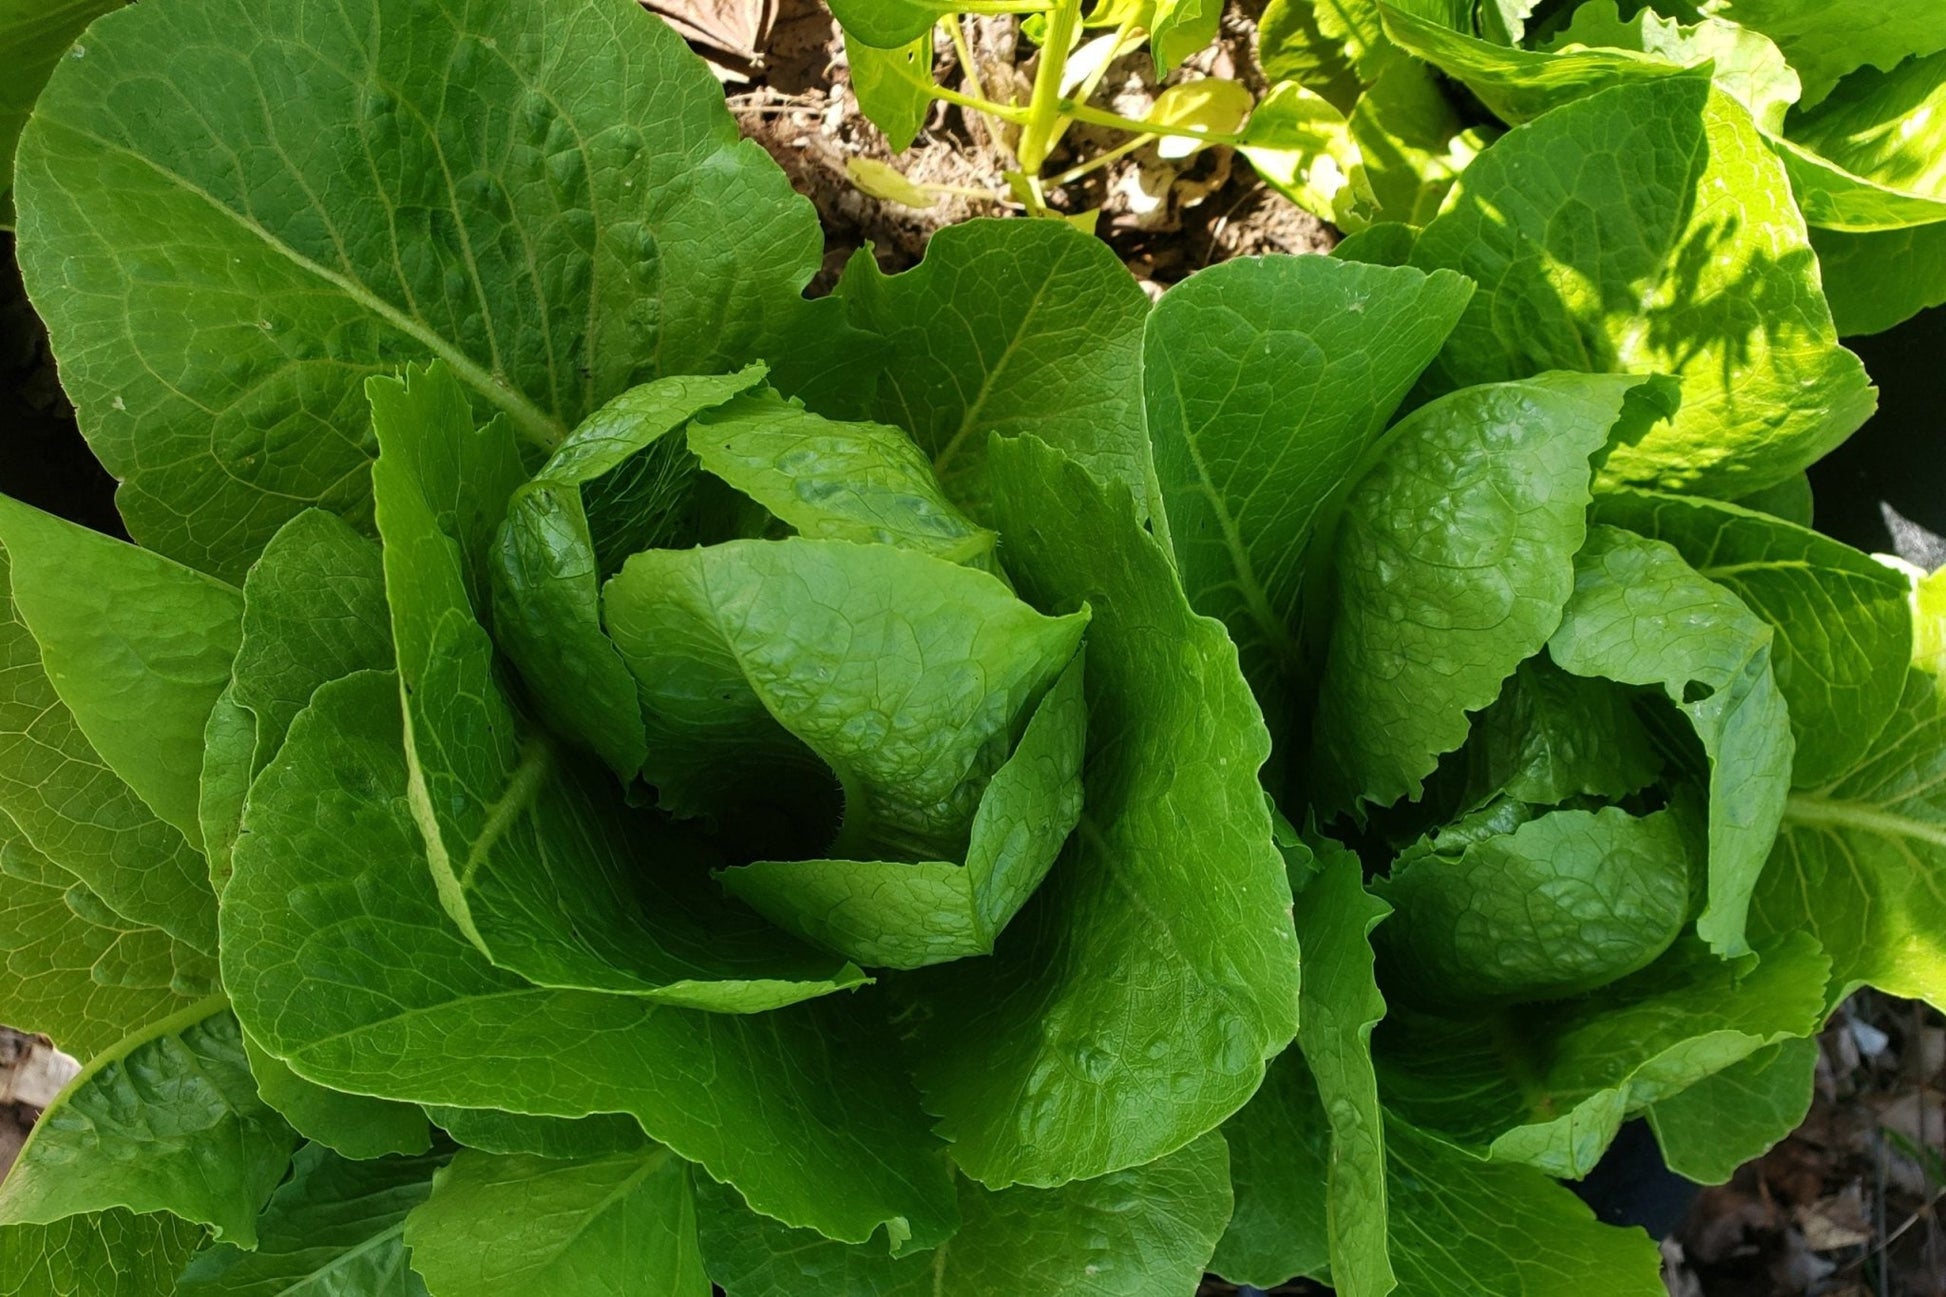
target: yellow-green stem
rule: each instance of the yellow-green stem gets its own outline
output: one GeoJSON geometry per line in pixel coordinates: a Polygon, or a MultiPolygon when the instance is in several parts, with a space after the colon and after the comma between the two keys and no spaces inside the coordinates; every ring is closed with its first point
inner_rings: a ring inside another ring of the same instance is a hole
{"type": "Polygon", "coordinates": [[[965,30],[965,20],[962,14],[955,13],[942,20],[947,29],[960,64],[964,83],[972,96],[983,99],[987,96],[979,75],[970,40],[965,30]]]}
{"type": "MultiPolygon", "coordinates": [[[[1110,56],[1096,65],[1078,88],[1073,100],[1085,104],[1099,87],[1107,72],[1122,52],[1122,47],[1136,27],[1136,14],[1132,14],[1121,22],[1114,34],[1110,56]]],[[[1065,117],[1057,124],[1049,148],[1057,147],[1074,119],[1065,117]]]]}
{"type": "Polygon", "coordinates": [[[1023,171],[1032,176],[1038,175],[1051,150],[1063,107],[1061,89],[1067,62],[1081,23],[1081,0],[1056,0],[1050,11],[1028,112],[1017,153],[1023,171]]]}

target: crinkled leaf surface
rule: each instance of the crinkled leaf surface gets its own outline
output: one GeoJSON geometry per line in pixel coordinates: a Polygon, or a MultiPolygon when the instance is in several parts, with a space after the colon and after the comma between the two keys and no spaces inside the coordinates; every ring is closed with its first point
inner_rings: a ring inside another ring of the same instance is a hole
{"type": "Polygon", "coordinates": [[[843,962],[785,942],[753,915],[725,906],[703,876],[708,857],[624,805],[607,781],[577,765],[543,734],[524,734],[496,680],[493,643],[476,619],[464,578],[467,531],[484,541],[510,488],[509,435],[499,419],[478,432],[449,372],[437,366],[399,381],[370,379],[381,454],[373,469],[376,511],[407,729],[410,796],[442,902],[469,938],[497,963],[533,981],[573,989],[621,991],[733,1012],[757,1011],[857,982],[859,976],[843,962]],[[464,529],[467,516],[488,520],[464,529]]]}
{"type": "Polygon", "coordinates": [[[1427,378],[1431,391],[1514,378],[1552,369],[1672,374],[1682,381],[1683,404],[1671,422],[1610,453],[1606,478],[1736,496],[1793,475],[1847,437],[1872,411],[1876,399],[1857,358],[1839,346],[1818,286],[1815,260],[1780,166],[1744,108],[1696,75],[1601,90],[1508,133],[1467,169],[1443,211],[1415,240],[1411,265],[1458,269],[1482,285],[1427,378]]]}
{"type": "Polygon", "coordinates": [[[1794,749],[1786,704],[1771,670],[1773,632],[1733,594],[1697,573],[1671,546],[1601,524],[1590,528],[1588,543],[1575,560],[1575,590],[1548,648],[1554,662],[1571,673],[1660,688],[1692,725],[1709,763],[1707,903],[1696,923],[1696,932],[1725,956],[1745,951],[1745,913],[1778,827],[1789,788],[1794,749]]]}
{"type": "Polygon", "coordinates": [[[46,1225],[0,1225],[0,1295],[15,1297],[168,1297],[175,1289],[177,1272],[202,1243],[206,1231],[168,1214],[136,1215],[121,1208],[71,1217],[46,1225]]]}
{"type": "Polygon", "coordinates": [[[997,571],[991,555],[995,535],[966,518],[941,492],[928,459],[903,430],[882,424],[831,421],[766,392],[747,396],[705,414],[691,424],[687,441],[705,469],[750,497],[805,537],[890,544],[997,571]]]}
{"type": "Polygon", "coordinates": [[[514,661],[546,721],[601,755],[624,783],[636,777],[646,753],[633,680],[600,627],[600,581],[614,569],[605,563],[589,516],[588,493],[612,512],[619,496],[602,488],[620,482],[630,516],[603,530],[604,548],[635,549],[676,540],[695,466],[682,450],[661,440],[695,414],[728,399],[762,379],[762,371],[753,366],[728,376],[662,378],[624,392],[588,417],[553,453],[531,481],[513,490],[494,546],[491,571],[496,644],[514,661]]]}
{"type": "Polygon", "coordinates": [[[708,1297],[710,1286],[698,1248],[690,1167],[664,1148],[651,1148],[576,1162],[463,1150],[435,1178],[431,1198],[413,1210],[404,1226],[412,1264],[434,1297],[525,1297],[536,1292],[565,1297],[708,1297]]]}
{"type": "Polygon", "coordinates": [[[1535,818],[1508,833],[1470,843],[1456,856],[1433,849],[1408,852],[1374,888],[1397,910],[1379,938],[1389,985],[1404,989],[1419,1003],[1454,1006],[1557,999],[1593,990],[1646,966],[1669,947],[1689,918],[1690,870],[1683,828],[1670,809],[1638,817],[1613,806],[1596,811],[1560,810],[1535,818]]]}
{"type": "Polygon", "coordinates": [[[1650,968],[1591,997],[1448,1019],[1394,1010],[1376,1034],[1381,1082],[1390,1111],[1451,1142],[1569,1179],[1587,1175],[1626,1118],[1785,1038],[1808,1035],[1823,1018],[1823,987],[1830,961],[1801,932],[1764,944],[1760,961],[1719,959],[1692,938],[1683,940],[1650,968]]]}
{"type": "Polygon", "coordinates": [[[1010,570],[1036,605],[1052,613],[1091,608],[1086,686],[1089,735],[1083,818],[1073,844],[988,958],[931,970],[915,979],[914,1061],[921,1087],[963,1171],[989,1186],[1062,1183],[1148,1162],[1212,1129],[1246,1100],[1297,1027],[1297,961],[1288,887],[1257,773],[1268,754],[1269,741],[1222,625],[1192,612],[1162,546],[1145,533],[1125,486],[1098,482],[1081,465],[1035,439],[1001,440],[994,445],[997,512],[1010,570]]]}
{"type": "Polygon", "coordinates": [[[409,806],[395,681],[363,672],[321,689],[253,790],[232,881],[223,898],[225,981],[252,1035],[309,1079],[353,1091],[429,1104],[567,1117],[626,1111],[674,1151],[735,1183],[760,1211],[860,1243],[880,1226],[927,1247],[952,1231],[951,1190],[934,1140],[906,1082],[882,1064],[896,1049],[851,1002],[826,1001],[747,1018],[674,1009],[637,997],[542,989],[494,968],[455,930],[438,902],[409,806]]]}
{"type": "Polygon", "coordinates": [[[1347,498],[1336,547],[1337,608],[1315,717],[1317,799],[1327,812],[1417,796],[1441,754],[1460,747],[1468,733],[1467,713],[1491,704],[1519,663],[1538,652],[1558,623],[1573,584],[1573,557],[1585,537],[1593,457],[1614,436],[1637,436],[1668,404],[1664,385],[1624,376],[1562,373],[1462,390],[1418,409],[1390,432],[1347,498]]]}
{"type": "Polygon", "coordinates": [[[1699,575],[1728,589],[1773,629],[1771,670],[1788,709],[1794,739],[1793,784],[1805,788],[1835,778],[1861,759],[1900,702],[1912,639],[1912,618],[1907,606],[1907,581],[1900,573],[1860,552],[1808,529],[1728,504],[1696,497],[1622,491],[1604,494],[1596,503],[1594,518],[1673,545],[1699,575]]]}
{"type": "Polygon", "coordinates": [[[962,1179],[959,1186],[962,1227],[933,1252],[894,1259],[875,1249],[839,1245],[753,1214],[721,1187],[699,1184],[702,1242],[711,1277],[733,1297],[987,1297],[991,1294],[1061,1293],[1087,1297],[1162,1297],[1189,1291],[1198,1281],[1229,1211],[1228,1162],[1223,1138],[1212,1134],[1151,1163],[1053,1189],[1015,1188],[992,1193],[962,1179]]]}
{"type": "Polygon", "coordinates": [[[1889,0],[1869,6],[1834,6],[1822,0],[1702,0],[1701,10],[1730,20],[1771,37],[1803,78],[1806,104],[1819,102],[1844,75],[1865,65],[1888,71],[1910,55],[1925,55],[1946,48],[1946,13],[1928,0],[1889,0]]]}
{"type": "Polygon", "coordinates": [[[237,1020],[217,996],[146,1027],[91,1061],[42,1115],[0,1191],[0,1221],[48,1224],[67,1216],[123,1208],[140,1213],[168,1212],[194,1224],[212,1226],[216,1237],[255,1247],[257,1213],[285,1173],[298,1138],[276,1113],[260,1100],[246,1060],[237,1020]]]}
{"type": "Polygon", "coordinates": [[[8,550],[15,607],[38,643],[47,678],[96,752],[162,818],[200,849],[198,810],[203,735],[208,713],[227,683],[238,644],[241,601],[235,589],[158,555],[0,497],[0,541],[8,550]]]}
{"type": "Polygon", "coordinates": [[[294,1154],[290,1178],[274,1192],[259,1221],[259,1242],[254,1252],[219,1243],[203,1250],[184,1271],[177,1292],[185,1297],[425,1297],[425,1288],[409,1267],[402,1236],[406,1214],[425,1200],[444,1155],[349,1161],[311,1144],[294,1154]]]}
{"type": "Polygon", "coordinates": [[[1752,927],[1757,932],[1810,932],[1822,944],[1833,962],[1832,1004],[1864,982],[1893,993],[1946,1006],[1946,700],[1935,677],[1918,669],[1909,672],[1899,707],[1868,753],[1826,785],[1794,792],[1785,806],[1783,830],[1752,902],[1752,927]]]}
{"type": "Polygon", "coordinates": [[[1468,809],[1478,808],[1497,796],[1532,805],[1555,806],[1581,795],[1617,801],[1650,785],[1663,765],[1650,734],[1635,713],[1631,691],[1607,681],[1569,675],[1540,655],[1520,664],[1492,705],[1475,717],[1467,742],[1454,762],[1443,764],[1434,781],[1457,780],[1462,804],[1468,809]]]}
{"type": "Polygon", "coordinates": [[[1109,248],[1064,222],[977,220],[941,229],[917,268],[886,277],[869,256],[851,261],[837,289],[853,323],[881,337],[876,418],[905,428],[931,460],[939,484],[977,521],[988,522],[991,493],[986,464],[990,436],[1032,434],[1083,462],[1099,478],[1127,483],[1145,509],[1152,472],[1140,405],[1141,335],[1150,303],[1109,248]]]}
{"type": "Polygon", "coordinates": [[[1147,322],[1142,385],[1167,529],[1184,586],[1196,611],[1223,620],[1239,648],[1245,671],[1276,733],[1281,733],[1301,671],[1301,594],[1314,527],[1342,497],[1348,475],[1445,339],[1473,290],[1459,276],[1312,258],[1241,259],[1199,273],[1167,293],[1147,322]]]}
{"type": "Polygon", "coordinates": [[[1812,1102],[1819,1047],[1816,1038],[1809,1035],[1776,1043],[1670,1097],[1650,1105],[1646,1113],[1667,1167],[1688,1178],[1706,1184],[1726,1183],[1740,1165],[1761,1156],[1802,1123],[1812,1102]]]}
{"type": "MultiPolygon", "coordinates": [[[[158,818],[93,749],[48,680],[36,642],[9,595],[0,609],[0,807],[34,848],[71,875],[131,927],[155,927],[203,953],[216,952],[214,904],[203,859],[177,829],[158,818]]],[[[0,569],[10,578],[8,556],[0,550],[0,569]]]]}
{"type": "Polygon", "coordinates": [[[739,139],[716,82],[669,28],[624,0],[550,0],[520,5],[364,0],[324,7],[297,0],[129,6],[94,28],[85,58],[63,61],[21,143],[17,182],[26,282],[49,327],[87,438],[123,486],[118,503],[142,543],[234,580],[283,521],[312,502],[357,520],[368,513],[366,424],[359,379],[435,355],[452,367],[479,411],[501,411],[532,441],[551,445],[607,397],[657,374],[712,371],[752,357],[815,310],[798,297],[820,255],[816,217],[757,146],[739,139]]]}

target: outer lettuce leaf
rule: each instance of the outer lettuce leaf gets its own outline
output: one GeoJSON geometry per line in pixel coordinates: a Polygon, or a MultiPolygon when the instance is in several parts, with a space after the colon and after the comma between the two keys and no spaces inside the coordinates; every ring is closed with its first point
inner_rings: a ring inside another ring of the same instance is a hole
{"type": "Polygon", "coordinates": [[[248,1252],[229,1244],[215,1244],[197,1255],[184,1272],[176,1291],[184,1297],[405,1297],[425,1297],[425,1288],[408,1267],[402,1235],[407,1211],[424,1202],[444,1155],[355,1162],[339,1158],[312,1144],[294,1154],[290,1178],[274,1193],[259,1220],[259,1247],[248,1252]]]}
{"type": "Polygon", "coordinates": [[[698,1249],[690,1167],[664,1148],[651,1148],[577,1162],[463,1151],[435,1177],[431,1198],[413,1209],[404,1226],[412,1263],[433,1297],[521,1297],[538,1292],[560,1297],[603,1297],[628,1291],[679,1297],[708,1297],[711,1290],[698,1249]]]}
{"type": "Polygon", "coordinates": [[[1891,328],[1927,308],[1946,303],[1946,221],[1920,227],[1864,234],[1814,230],[1812,236],[1837,329],[1844,336],[1871,335],[1891,328]]]}
{"type": "Polygon", "coordinates": [[[1237,644],[1245,672],[1277,736],[1291,718],[1294,690],[1303,682],[1301,597],[1310,545],[1321,521],[1327,533],[1352,471],[1444,340],[1473,291],[1458,275],[1359,265],[1325,258],[1244,259],[1205,270],[1167,293],[1146,324],[1142,383],[1168,534],[1185,590],[1197,612],[1222,620],[1237,644]]]}
{"type": "Polygon", "coordinates": [[[175,1290],[177,1272],[203,1241],[205,1230],[168,1214],[136,1215],[121,1209],[66,1218],[48,1225],[0,1225],[0,1293],[7,1297],[169,1297],[175,1290]]]}
{"type": "Polygon", "coordinates": [[[255,1248],[257,1213],[285,1173],[298,1137],[260,1098],[244,1055],[241,1033],[221,997],[212,997],[148,1027],[91,1061],[42,1115],[0,1191],[0,1222],[47,1224],[72,1216],[124,1208],[138,1213],[169,1212],[192,1224],[212,1226],[217,1238],[255,1248]]]}
{"type": "Polygon", "coordinates": [[[1612,492],[1597,500],[1594,518],[1673,545],[1699,575],[1729,590],[1772,627],[1772,671],[1788,709],[1794,741],[1793,784],[1807,788],[1837,777],[1864,756],[1900,701],[1913,632],[1906,578],[1890,567],[1813,531],[1717,501],[1640,492],[1612,492]]]}
{"type": "Polygon", "coordinates": [[[1670,424],[1610,453],[1605,478],[1708,493],[1743,495],[1795,474],[1848,436],[1870,414],[1876,399],[1857,358],[1838,346],[1801,218],[1790,201],[1782,169],[1743,108],[1696,75],[1601,90],[1511,132],[1469,167],[1441,213],[1415,240],[1411,265],[1459,269],[1483,285],[1427,378],[1431,391],[1527,376],[1548,369],[1668,373],[1682,380],[1683,405],[1670,424]]]}
{"type": "Polygon", "coordinates": [[[1395,1011],[1377,1032],[1380,1076],[1390,1111],[1447,1140],[1499,1161],[1521,1162],[1558,1177],[1581,1178],[1591,1170],[1626,1118],[1784,1039],[1808,1035],[1823,1018],[1823,986],[1830,964],[1808,936],[1797,934],[1766,943],[1760,959],[1722,960],[1688,939],[1648,969],[1605,989],[1601,996],[1449,1020],[1395,1011]]]}
{"type": "Polygon", "coordinates": [[[625,783],[634,779],[647,754],[633,679],[600,628],[600,584],[620,563],[603,563],[603,550],[633,550],[682,538],[672,520],[685,514],[693,463],[680,447],[661,440],[698,412],[723,402],[761,380],[762,371],[753,366],[726,377],[667,377],[629,390],[602,406],[564,440],[533,479],[512,491],[493,551],[492,577],[495,642],[514,662],[547,722],[600,755],[625,783]],[[610,483],[626,482],[630,524],[606,528],[598,546],[587,499],[595,496],[597,520],[617,497],[610,483]]]}
{"type": "Polygon", "coordinates": [[[1648,1108],[1647,1117],[1669,1168],[1700,1183],[1726,1183],[1740,1165],[1762,1155],[1802,1123],[1812,1102],[1819,1045],[1813,1036],[1783,1040],[1648,1108]]]}
{"type": "Polygon", "coordinates": [[[1645,967],[1668,949],[1690,917],[1690,870],[1683,826],[1671,809],[1640,817],[1608,806],[1598,811],[1560,810],[1536,818],[1507,833],[1470,843],[1456,856],[1433,849],[1409,851],[1374,888],[1398,911],[1379,939],[1389,984],[1419,1003],[1452,1007],[1563,998],[1593,990],[1645,967]]]}
{"type": "MultiPolygon", "coordinates": [[[[48,680],[38,646],[9,594],[0,609],[0,808],[35,849],[85,886],[90,895],[120,917],[122,927],[154,927],[199,952],[215,954],[214,905],[203,860],[177,829],[161,820],[95,752],[48,680]]],[[[10,576],[11,564],[0,550],[0,575],[10,576]]]]}
{"type": "Polygon", "coordinates": [[[1387,1144],[1390,1152],[1393,1250],[1401,1297],[1440,1297],[1451,1292],[1456,1275],[1481,1293],[1518,1293],[1525,1297],[1658,1297],[1665,1292],[1657,1244],[1639,1229],[1620,1229],[1597,1222],[1592,1211],[1570,1192],[1529,1168],[1481,1162],[1398,1120],[1387,1123],[1387,1144]]]}
{"type": "Polygon", "coordinates": [[[49,1033],[71,1054],[87,1060],[149,1023],[169,1016],[214,990],[215,963],[158,930],[128,923],[99,901],[85,886],[41,855],[0,815],[0,875],[0,1020],[24,1031],[49,1033]]]}
{"type": "Polygon", "coordinates": [[[1571,673],[1660,688],[1692,725],[1708,760],[1708,897],[1695,931],[1720,954],[1733,956],[1748,950],[1743,930],[1750,898],[1778,827],[1789,788],[1794,750],[1787,708],[1771,669],[1773,633],[1733,594],[1696,573],[1670,546],[1606,526],[1595,526],[1575,563],[1575,591],[1548,646],[1554,662],[1571,673]]]}
{"type": "Polygon", "coordinates": [[[1613,438],[1634,438],[1668,406],[1667,385],[1629,376],[1553,373],[1526,380],[1462,390],[1418,409],[1389,433],[1347,498],[1336,553],[1337,610],[1315,718],[1315,797],[1326,812],[1417,797],[1440,755],[1460,747],[1469,732],[1467,714],[1491,704],[1519,663],[1537,653],[1557,627],[1573,585],[1573,556],[1584,540],[1594,457],[1613,438]]]}
{"type": "Polygon", "coordinates": [[[408,803],[396,684],[386,676],[362,673],[321,688],[253,789],[233,878],[223,897],[225,981],[252,1036],[307,1078],[338,1088],[427,1104],[565,1117],[625,1111],[678,1154],[733,1182],[760,1211],[856,1243],[884,1224],[892,1238],[927,1247],[952,1232],[951,1190],[938,1149],[905,1082],[883,1063],[897,1049],[850,1003],[820,1002],[749,1018],[672,1009],[638,997],[542,989],[494,968],[453,927],[438,902],[408,803]]]}
{"type": "Polygon", "coordinates": [[[481,554],[512,486],[511,440],[499,419],[476,433],[458,385],[442,366],[397,381],[373,379],[374,425],[382,451],[373,469],[376,510],[406,724],[410,797],[442,903],[468,937],[497,964],[543,985],[638,994],[692,1006],[751,1013],[858,982],[849,965],[787,942],[752,915],[725,907],[702,876],[707,858],[642,815],[630,814],[600,778],[571,763],[543,735],[524,735],[494,676],[494,647],[476,618],[465,579],[467,553],[481,554]]]}
{"type": "Polygon", "coordinates": [[[94,18],[121,7],[123,0],[0,0],[0,46],[9,52],[10,74],[0,92],[0,229],[13,227],[12,175],[15,148],[35,102],[59,62],[94,18]]]}
{"type": "Polygon", "coordinates": [[[39,644],[47,677],[95,751],[151,808],[200,850],[199,782],[205,720],[226,683],[238,643],[241,601],[235,589],[153,553],[0,497],[0,540],[10,555],[14,605],[39,644]]]}
{"type": "Polygon", "coordinates": [[[300,1077],[283,1062],[245,1036],[245,1052],[260,1097],[305,1137],[348,1159],[373,1159],[392,1154],[419,1155],[431,1148],[431,1135],[425,1113],[415,1106],[330,1089],[300,1077]]]}
{"type": "Polygon", "coordinates": [[[670,29],[625,0],[546,0],[517,7],[362,0],[329,12],[299,0],[215,0],[202,4],[133,5],[99,23],[85,58],[62,62],[21,142],[17,181],[25,281],[45,320],[90,444],[124,484],[118,501],[135,537],[161,552],[234,580],[284,520],[313,502],[358,521],[368,515],[362,378],[429,355],[447,362],[480,412],[501,411],[533,443],[551,445],[609,396],[656,375],[724,369],[793,338],[800,371],[843,329],[834,311],[799,298],[820,257],[816,216],[754,143],[740,141],[717,84],[670,29]]]}
{"type": "Polygon", "coordinates": [[[927,1101],[964,1172],[989,1186],[1059,1184],[1153,1161],[1215,1127],[1255,1091],[1268,1059],[1292,1039],[1297,1017],[1297,956],[1284,871],[1257,773],[1268,753],[1268,739],[1221,624],[1192,613],[1164,549],[1144,532],[1126,487],[1096,480],[1078,463],[1035,439],[998,439],[992,450],[997,515],[1010,569],[1034,604],[1050,612],[1092,608],[1086,685],[1089,735],[1083,819],[1068,852],[989,957],[928,971],[912,979],[914,1066],[927,1101]]]}
{"type": "Polygon", "coordinates": [[[961,1231],[929,1253],[894,1259],[872,1249],[848,1247],[780,1226],[745,1209],[730,1191],[700,1184],[702,1244],[711,1275],[731,1297],[983,1297],[1005,1293],[1056,1293],[1087,1297],[1160,1297],[1193,1289],[1229,1214],[1228,1157],[1221,1136],[1210,1134],[1155,1162],[1053,1189],[1016,1188],[992,1193],[960,1180],[961,1231]]]}
{"type": "Polygon", "coordinates": [[[1793,793],[1785,807],[1783,829],[1752,903],[1752,932],[1809,932],[1824,946],[1834,965],[1828,999],[1834,1004],[1862,983],[1946,1007],[1946,698],[1936,677],[1916,668],[1908,674],[1899,707],[1870,750],[1849,769],[1822,786],[1793,793]]]}
{"type": "Polygon", "coordinates": [[[852,322],[882,338],[875,418],[905,428],[932,462],[933,473],[950,498],[979,522],[988,522],[992,491],[986,465],[989,437],[1032,434],[1076,458],[1102,479],[1126,482],[1145,512],[1153,473],[1140,407],[1141,336],[1149,302],[1108,246],[1062,222],[976,220],[939,230],[919,267],[886,277],[868,254],[852,259],[837,288],[852,322]]]}
{"type": "Polygon", "coordinates": [[[1822,0],[1704,0],[1699,7],[1706,13],[1726,18],[1772,38],[1803,78],[1806,104],[1817,104],[1848,72],[1868,66],[1888,71],[1908,56],[1929,54],[1946,48],[1946,13],[1928,0],[1889,0],[1870,6],[1834,6],[1822,0]]]}
{"type": "Polygon", "coordinates": [[[1383,1297],[1397,1283],[1388,1256],[1387,1178],[1383,1120],[1370,1049],[1371,1031],[1387,1009],[1374,978],[1370,933],[1391,910],[1365,890],[1360,858],[1343,847],[1328,843],[1318,859],[1318,871],[1296,896],[1296,923],[1304,961],[1298,1051],[1274,1062],[1262,1088],[1222,1129],[1231,1146],[1236,1209],[1212,1264],[1224,1276],[1261,1287],[1274,1286],[1299,1273],[1323,1274],[1327,1264],[1335,1289],[1346,1297],[1383,1297]]]}
{"type": "Polygon", "coordinates": [[[1548,47],[1555,50],[1573,46],[1640,51],[1688,68],[1708,59],[1712,63],[1714,83],[1748,107],[1761,128],[1772,135],[1781,131],[1786,112],[1801,97],[1801,81],[1774,43],[1759,33],[1724,20],[1709,18],[1687,25],[1658,14],[1653,8],[1643,7],[1627,20],[1621,20],[1616,0],[1592,0],[1575,8],[1570,23],[1553,37],[1548,47]]]}

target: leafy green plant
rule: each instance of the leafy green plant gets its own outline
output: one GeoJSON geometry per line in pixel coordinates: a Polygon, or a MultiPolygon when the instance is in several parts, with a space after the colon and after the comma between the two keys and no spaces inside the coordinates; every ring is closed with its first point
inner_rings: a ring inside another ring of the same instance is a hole
{"type": "Polygon", "coordinates": [[[1061,221],[979,221],[940,232],[919,267],[893,276],[860,257],[825,300],[802,297],[821,252],[811,208],[735,129],[702,63],[627,0],[430,6],[413,0],[147,0],[99,20],[55,71],[20,139],[16,176],[22,270],[134,544],[0,500],[0,1015],[87,1058],[0,1188],[0,1291],[16,1293],[704,1294],[1191,1293],[1205,1270],[1263,1286],[1303,1273],[1364,1293],[1659,1293],[1654,1242],[1595,1220],[1567,1189],[1639,1115],[1681,1173],[1719,1181],[1802,1119],[1821,1022],[1859,984],[1946,1002],[1946,695],[1941,588],[1811,530],[1802,471],[1870,414],[1873,390],[1835,330],[1778,126],[1710,68],[1595,78],[1487,144],[1419,225],[1375,223],[1326,257],[1233,261],[1149,301],[1106,248],[1061,221]]]}

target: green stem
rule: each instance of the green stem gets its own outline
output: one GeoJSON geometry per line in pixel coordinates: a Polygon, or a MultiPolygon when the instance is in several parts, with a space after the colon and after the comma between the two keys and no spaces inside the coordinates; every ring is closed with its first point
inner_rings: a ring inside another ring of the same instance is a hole
{"type": "Polygon", "coordinates": [[[1028,14],[1054,11],[1062,0],[956,0],[955,7],[957,12],[976,15],[1001,15],[1028,14]]]}
{"type": "Polygon", "coordinates": [[[1165,135],[1197,139],[1208,143],[1235,146],[1242,143],[1242,137],[1237,135],[1139,120],[1093,108],[1065,97],[1057,102],[1058,110],[1075,120],[1095,125],[1142,134],[1165,135]]]}
{"type": "Polygon", "coordinates": [[[1111,163],[1150,142],[1155,137],[1149,133],[1134,137],[1119,146],[1064,172],[1044,180],[1047,186],[1058,188],[1071,183],[1111,163]]]}
{"type": "Polygon", "coordinates": [[[1067,61],[1081,25],[1081,0],[1057,0],[1049,15],[1031,99],[1017,154],[1023,170],[1031,176],[1039,173],[1051,150],[1064,104],[1061,93],[1067,61]]]}
{"type": "Polygon", "coordinates": [[[946,102],[993,116],[999,119],[1017,124],[1024,124],[1028,117],[1028,110],[1016,106],[1001,104],[991,100],[955,91],[935,83],[930,86],[928,92],[934,97],[946,102]]]}
{"type": "MultiPolygon", "coordinates": [[[[1110,67],[1123,52],[1123,46],[1136,26],[1136,14],[1132,14],[1121,22],[1114,34],[1110,56],[1099,62],[1084,80],[1072,98],[1079,103],[1087,103],[1099,87],[1110,67]]],[[[1057,148],[1073,119],[1065,118],[1056,126],[1050,146],[1057,148]]]]}
{"type": "Polygon", "coordinates": [[[972,53],[971,44],[965,30],[963,16],[956,13],[941,20],[947,29],[960,64],[964,83],[974,97],[983,99],[987,97],[972,53]]]}

